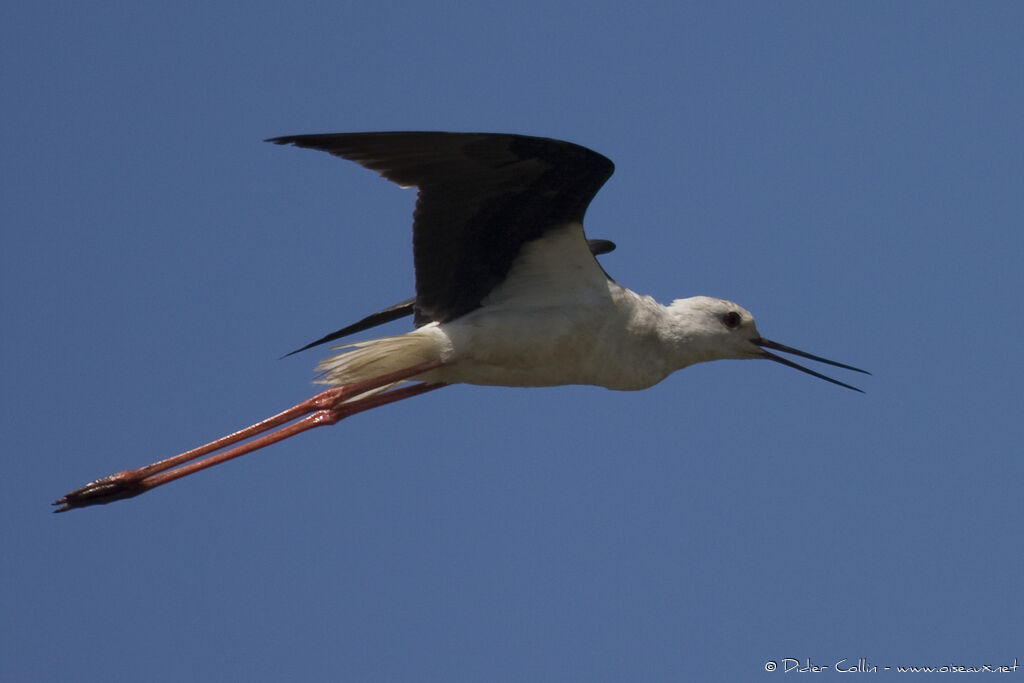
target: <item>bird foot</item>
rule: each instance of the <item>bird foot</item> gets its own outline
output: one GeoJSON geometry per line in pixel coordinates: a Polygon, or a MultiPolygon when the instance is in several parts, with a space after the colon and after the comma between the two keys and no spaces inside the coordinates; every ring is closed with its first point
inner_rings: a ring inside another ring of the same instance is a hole
{"type": "Polygon", "coordinates": [[[136,496],[146,491],[149,487],[144,485],[143,479],[136,471],[126,470],[93,481],[65,495],[53,503],[57,508],[53,512],[62,512],[91,505],[104,504],[136,496]]]}

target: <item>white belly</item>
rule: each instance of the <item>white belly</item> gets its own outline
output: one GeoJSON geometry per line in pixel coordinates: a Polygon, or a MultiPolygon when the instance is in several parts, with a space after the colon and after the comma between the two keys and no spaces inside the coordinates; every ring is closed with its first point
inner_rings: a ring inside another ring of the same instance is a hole
{"type": "Polygon", "coordinates": [[[434,333],[445,338],[444,366],[430,375],[429,379],[442,382],[525,387],[571,384],[599,385],[613,389],[630,390],[646,388],[670,374],[656,348],[660,343],[652,325],[638,318],[638,313],[655,312],[658,305],[650,300],[650,307],[635,307],[636,294],[610,283],[617,291],[615,295],[589,305],[511,310],[485,308],[445,325],[437,326],[434,333]],[[626,298],[634,299],[634,306],[622,305],[626,298]]]}
{"type": "Polygon", "coordinates": [[[404,335],[361,342],[320,364],[323,383],[342,385],[398,371],[437,358],[445,363],[439,368],[414,378],[421,381],[522,387],[585,384],[625,390],[643,389],[661,380],[676,368],[667,366],[662,329],[666,309],[649,297],[642,297],[609,280],[591,255],[579,224],[572,223],[526,245],[504,281],[491,292],[479,308],[448,323],[431,323],[404,335]]]}

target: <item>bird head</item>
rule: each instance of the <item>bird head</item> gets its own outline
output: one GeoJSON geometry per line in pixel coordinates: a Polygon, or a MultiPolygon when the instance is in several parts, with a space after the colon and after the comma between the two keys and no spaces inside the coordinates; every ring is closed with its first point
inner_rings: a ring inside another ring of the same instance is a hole
{"type": "Polygon", "coordinates": [[[802,351],[765,338],[758,331],[752,314],[737,304],[726,300],[702,296],[674,301],[669,308],[673,317],[678,349],[692,357],[689,363],[721,359],[768,359],[845,388],[864,393],[861,389],[827,376],[769,351],[769,349],[864,374],[871,374],[861,369],[802,351]]]}

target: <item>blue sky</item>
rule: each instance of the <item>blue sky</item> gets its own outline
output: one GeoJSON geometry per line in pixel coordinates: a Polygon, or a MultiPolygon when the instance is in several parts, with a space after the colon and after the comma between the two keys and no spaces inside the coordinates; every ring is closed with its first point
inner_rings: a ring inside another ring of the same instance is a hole
{"type": "Polygon", "coordinates": [[[991,666],[1024,662],[1020,366],[1024,155],[1024,8],[1018,3],[410,3],[35,3],[11,3],[0,12],[3,93],[2,414],[0,680],[9,681],[249,680],[470,681],[779,680],[791,660],[879,666],[991,666]],[[317,350],[278,361],[281,354],[412,293],[409,223],[414,195],[329,155],[264,144],[265,137],[301,133],[401,129],[502,131],[567,138],[608,155],[618,168],[587,214],[588,233],[619,244],[602,262],[619,282],[664,301],[702,293],[735,300],[753,312],[765,336],[873,371],[872,378],[835,372],[868,391],[858,395],[768,362],[720,362],[689,368],[647,391],[454,387],[362,415],[126,502],[53,516],[48,502],[91,478],[181,452],[310,396],[317,350]]]}

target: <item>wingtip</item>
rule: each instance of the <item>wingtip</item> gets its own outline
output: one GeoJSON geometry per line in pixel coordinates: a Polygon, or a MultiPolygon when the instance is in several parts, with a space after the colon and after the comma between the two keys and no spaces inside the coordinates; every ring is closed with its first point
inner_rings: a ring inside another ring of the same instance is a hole
{"type": "Polygon", "coordinates": [[[278,360],[282,360],[289,357],[299,353],[308,349],[315,345],[315,343],[313,343],[289,352],[279,357],[278,356],[278,360]]]}

